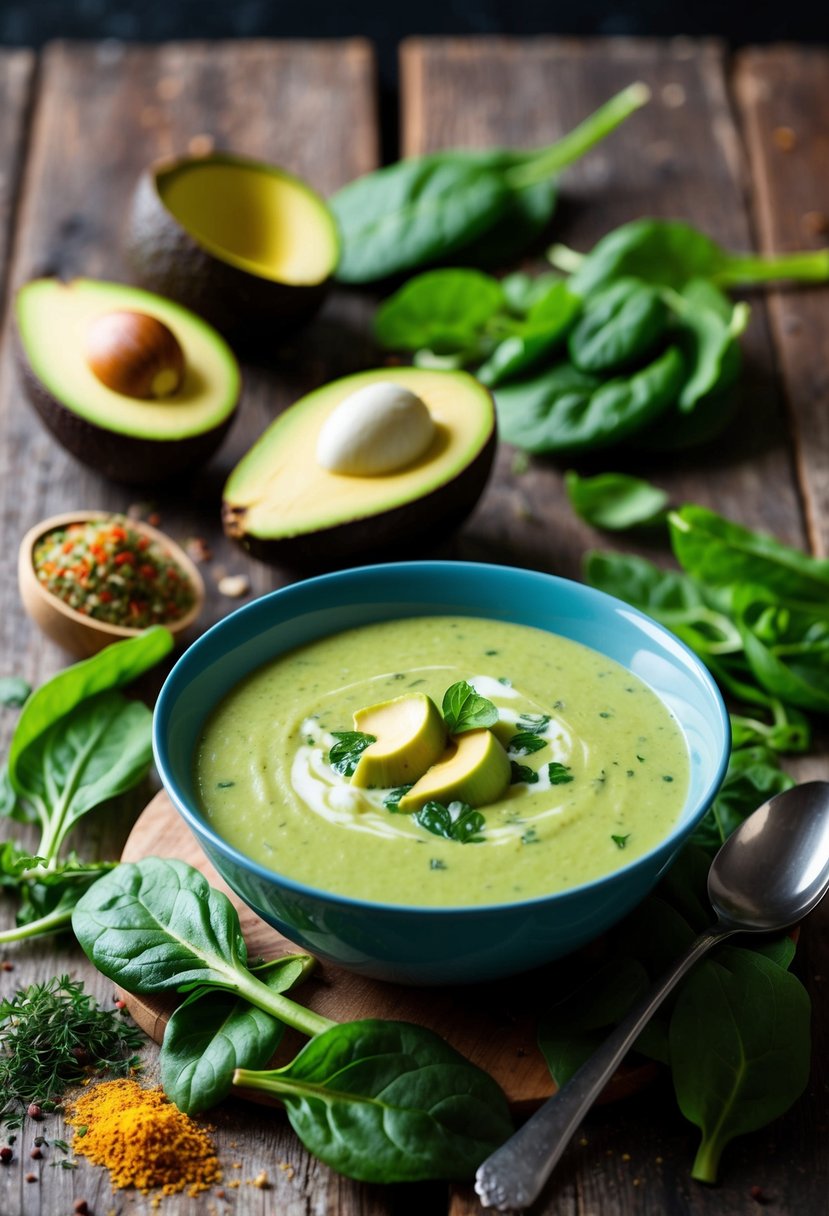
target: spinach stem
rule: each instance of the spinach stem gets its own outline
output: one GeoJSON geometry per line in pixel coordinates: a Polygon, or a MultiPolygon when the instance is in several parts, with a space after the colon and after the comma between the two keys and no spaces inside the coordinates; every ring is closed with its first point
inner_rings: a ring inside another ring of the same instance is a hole
{"type": "Polygon", "coordinates": [[[569,274],[576,273],[585,259],[585,255],[578,252],[563,244],[554,244],[547,252],[548,259],[555,268],[569,274]]]}
{"type": "Polygon", "coordinates": [[[628,117],[648,101],[651,95],[649,87],[640,81],[626,87],[568,133],[549,147],[533,154],[531,158],[508,172],[507,176],[511,185],[517,188],[529,187],[550,178],[577,160],[608,135],[628,117]]]}
{"type": "Polygon", "coordinates": [[[757,256],[730,255],[724,267],[715,274],[715,280],[723,286],[758,283],[774,279],[789,279],[820,282],[829,279],[829,250],[823,249],[814,251],[800,251],[782,255],[765,257],[757,256]]]}
{"type": "Polygon", "coordinates": [[[63,928],[68,928],[71,921],[73,909],[69,908],[53,912],[27,924],[0,932],[0,945],[27,939],[33,937],[57,932],[63,928]]]}
{"type": "Polygon", "coordinates": [[[698,1181],[706,1183],[713,1184],[717,1182],[718,1168],[722,1149],[716,1145],[715,1141],[711,1138],[702,1140],[691,1170],[691,1177],[698,1181]]]}
{"type": "Polygon", "coordinates": [[[234,986],[240,995],[256,1006],[285,1024],[311,1038],[339,1024],[300,1005],[281,994],[275,992],[249,972],[241,970],[234,974],[234,986]]]}

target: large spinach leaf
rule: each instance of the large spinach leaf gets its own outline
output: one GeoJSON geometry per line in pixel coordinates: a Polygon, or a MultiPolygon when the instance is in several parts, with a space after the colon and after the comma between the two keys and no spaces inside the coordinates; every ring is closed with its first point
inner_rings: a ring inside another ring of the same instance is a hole
{"type": "Polygon", "coordinates": [[[417,351],[425,347],[439,355],[478,349],[481,331],[504,306],[504,293],[497,280],[474,270],[448,269],[426,272],[409,281],[381,305],[375,316],[374,327],[378,341],[386,348],[417,351]]]}
{"type": "MultiPolygon", "coordinates": [[[[192,1115],[208,1109],[223,1099],[231,1089],[233,1072],[237,1068],[259,1069],[265,1066],[274,1054],[284,1032],[284,1025],[271,1015],[228,992],[218,992],[211,988],[196,988],[174,1011],[167,1025],[159,1056],[160,1078],[164,1091],[180,1110],[192,1115]]],[[[313,966],[314,960],[309,955],[286,955],[256,970],[256,977],[277,993],[285,992],[301,981],[313,966]]]]}
{"type": "Polygon", "coordinates": [[[648,99],[648,91],[641,85],[631,85],[561,140],[544,150],[451,150],[403,160],[352,181],[329,200],[342,235],[342,256],[336,275],[344,283],[367,283],[444,260],[463,251],[463,261],[469,266],[486,246],[479,240],[505,222],[493,235],[503,245],[505,233],[518,239],[514,223],[530,222],[524,240],[532,240],[550,216],[555,202],[555,191],[537,189],[596,144],[648,99]]]}
{"type": "Polygon", "coordinates": [[[756,1130],[784,1113],[804,1090],[808,1080],[810,1053],[810,1001],[800,980],[759,952],[727,947],[694,969],[679,991],[671,1019],[669,1041],[673,1076],[678,1103],[685,1117],[702,1129],[702,1140],[691,1175],[704,1182],[715,1182],[722,1150],[736,1136],[756,1130]]]}
{"type": "Polygon", "coordinates": [[[571,505],[577,514],[593,526],[608,530],[624,530],[632,527],[665,523],[668,500],[667,493],[640,479],[624,474],[607,473],[588,478],[582,477],[570,469],[565,475],[565,488],[571,505]]]}
{"type": "Polygon", "coordinates": [[[652,363],[627,377],[618,377],[604,382],[565,363],[534,378],[503,386],[496,393],[499,432],[505,441],[533,453],[566,454],[609,447],[641,428],[667,408],[678,396],[684,376],[683,360],[677,349],[671,346],[652,363]]]}
{"type": "Polygon", "coordinates": [[[305,1034],[315,1034],[333,1024],[272,990],[247,969],[247,951],[235,909],[225,895],[212,888],[202,874],[184,862],[150,857],[135,863],[123,863],[92,886],[79,901],[72,916],[72,926],[81,947],[99,971],[128,990],[138,993],[172,990],[187,992],[206,985],[230,991],[305,1034]]]}
{"type": "Polygon", "coordinates": [[[582,317],[569,335],[568,350],[573,364],[583,371],[597,373],[619,371],[652,355],[668,327],[669,311],[659,292],[651,286],[633,278],[622,278],[589,298],[582,317]]]}
{"type": "Polygon", "coordinates": [[[765,587],[785,599],[825,604],[829,593],[829,559],[814,558],[763,533],[747,529],[701,506],[687,505],[670,515],[672,548],[679,563],[688,574],[709,587],[728,587],[747,583],[765,587]]]}
{"type": "Polygon", "coordinates": [[[691,841],[705,850],[711,858],[742,821],[770,797],[795,785],[794,780],[781,769],[773,752],[761,745],[732,750],[726,776],[712,805],[691,836],[691,841]]]}
{"type": "Polygon", "coordinates": [[[64,669],[38,688],[26,701],[14,732],[8,758],[9,775],[14,786],[19,761],[28,746],[59,719],[70,713],[80,702],[102,691],[121,687],[135,680],[169,653],[174,640],[168,630],[160,626],[155,626],[134,637],[114,644],[90,658],[64,669]]]}
{"type": "Polygon", "coordinates": [[[479,1163],[511,1134],[511,1121],[504,1096],[492,1078],[468,1062],[431,1031],[407,1023],[366,1020],[336,1026],[310,1041],[287,1067],[269,1072],[237,1070],[233,1082],[277,1096],[285,1104],[291,1125],[306,1148],[330,1166],[349,1177],[368,1182],[398,1182],[431,1179],[465,1179],[472,1176],[479,1163]]]}

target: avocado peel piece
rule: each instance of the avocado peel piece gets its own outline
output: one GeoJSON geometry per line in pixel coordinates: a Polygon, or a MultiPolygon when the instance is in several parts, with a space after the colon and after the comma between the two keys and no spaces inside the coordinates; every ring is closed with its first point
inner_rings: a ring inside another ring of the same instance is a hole
{"type": "Polygon", "coordinates": [[[363,751],[351,779],[353,785],[363,788],[386,788],[415,783],[444,752],[447,736],[445,726],[439,709],[427,694],[409,694],[356,711],[353,716],[355,730],[375,737],[376,741],[363,751]]]}
{"type": "Polygon", "coordinates": [[[452,737],[444,754],[399,801],[400,812],[417,812],[429,801],[437,801],[446,805],[453,801],[462,801],[476,808],[496,801],[510,785],[511,765],[506,752],[494,733],[487,729],[476,729],[452,737]]]}
{"type": "Polygon", "coordinates": [[[224,152],[171,159],[152,165],[140,178],[134,194],[127,230],[125,254],[138,284],[183,303],[244,346],[273,346],[274,341],[311,318],[327,294],[340,256],[340,238],[333,215],[324,200],[304,180],[273,164],[224,152]]]}
{"type": "Polygon", "coordinates": [[[135,484],[161,481],[203,463],[214,453],[232,423],[241,390],[241,377],[235,357],[224,339],[200,317],[172,301],[128,285],[88,279],[65,282],[53,277],[32,280],[21,287],[15,298],[16,351],[27,396],[49,430],[72,455],[112,480],[135,484]],[[105,316],[121,313],[150,318],[170,333],[183,354],[180,378],[174,392],[162,398],[142,397],[109,387],[89,363],[89,330],[105,316]]]}
{"type": "Polygon", "coordinates": [[[312,392],[281,413],[235,467],[224,488],[222,513],[225,532],[260,560],[302,568],[327,568],[347,564],[355,555],[410,556],[414,546],[425,543],[433,546],[449,535],[475,506],[489,478],[496,447],[495,413],[490,393],[466,372],[401,367],[376,369],[333,381],[312,392]],[[408,389],[424,402],[435,424],[432,442],[415,460],[398,470],[371,476],[345,476],[320,467],[316,453],[318,438],[328,418],[346,398],[371,385],[392,382],[408,389]]]}

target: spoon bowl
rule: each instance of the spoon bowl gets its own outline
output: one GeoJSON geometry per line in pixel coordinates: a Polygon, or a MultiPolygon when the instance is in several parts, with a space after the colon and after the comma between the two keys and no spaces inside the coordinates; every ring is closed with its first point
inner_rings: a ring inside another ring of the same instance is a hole
{"type": "Polygon", "coordinates": [[[746,819],[723,845],[712,864],[708,879],[708,895],[720,922],[740,931],[774,931],[786,928],[808,914],[821,899],[829,883],[829,782],[814,781],[796,786],[773,797],[746,819]]]}

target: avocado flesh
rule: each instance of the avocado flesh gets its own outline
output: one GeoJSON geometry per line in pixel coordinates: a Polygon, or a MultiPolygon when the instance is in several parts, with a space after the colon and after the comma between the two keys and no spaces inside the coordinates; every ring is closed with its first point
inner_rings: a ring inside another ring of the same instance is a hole
{"type": "Polygon", "coordinates": [[[479,729],[454,736],[440,761],[431,767],[404,797],[399,800],[400,812],[416,812],[429,801],[437,801],[445,805],[456,800],[463,801],[474,807],[484,806],[497,800],[510,784],[511,766],[506,752],[491,730],[479,729]]]}
{"type": "Polygon", "coordinates": [[[339,257],[339,239],[334,220],[323,200],[305,183],[273,166],[219,155],[183,163],[156,175],[158,195],[170,214],[202,247],[225,262],[258,276],[280,283],[295,285],[317,285],[333,273],[339,257]]]}
{"type": "MultiPolygon", "coordinates": [[[[383,368],[336,380],[296,402],[271,425],[231,473],[224,492],[225,531],[245,541],[290,538],[335,528],[344,522],[377,517],[461,481],[468,469],[473,474],[469,487],[460,486],[463,513],[470,509],[484,485],[494,451],[494,414],[490,394],[468,373],[409,368],[383,368]],[[317,439],[323,424],[342,399],[376,381],[396,381],[424,400],[437,425],[432,444],[415,462],[389,474],[361,477],[334,474],[318,465],[316,458],[317,439]]],[[[442,523],[447,526],[453,513],[451,505],[435,502],[429,520],[437,536],[442,523]]],[[[366,534],[362,548],[371,548],[373,523],[366,534]]]]}
{"type": "Polygon", "coordinates": [[[18,293],[16,303],[17,328],[28,369],[50,399],[95,427],[132,437],[149,440],[176,441],[211,432],[227,423],[236,405],[240,390],[240,377],[235,358],[224,340],[201,318],[178,305],[153,294],[121,284],[80,279],[65,283],[55,279],[39,279],[26,284],[18,293]],[[85,361],[86,333],[90,323],[104,313],[119,310],[137,311],[156,317],[174,333],[185,355],[185,377],[177,393],[163,400],[145,400],[125,396],[104,386],[85,361]]]}
{"type": "Polygon", "coordinates": [[[377,740],[362,753],[351,779],[353,785],[363,788],[386,788],[413,783],[427,771],[443,753],[447,738],[445,725],[436,704],[425,694],[412,694],[354,712],[354,730],[375,736],[377,740]]]}

